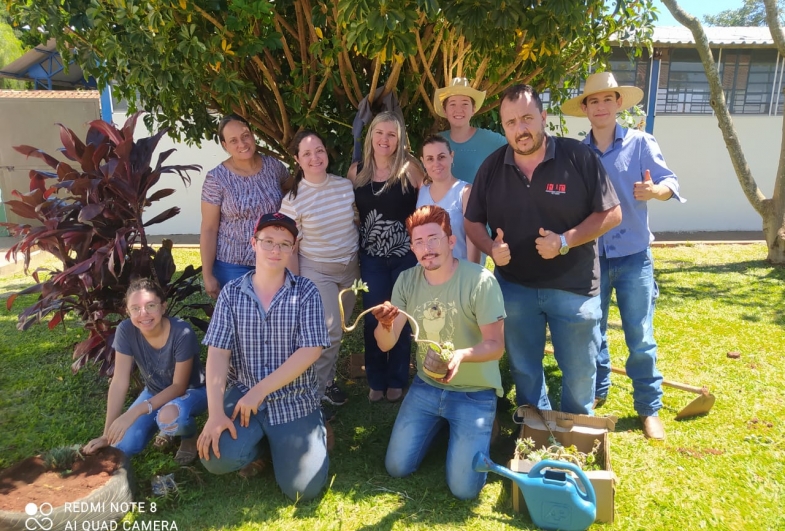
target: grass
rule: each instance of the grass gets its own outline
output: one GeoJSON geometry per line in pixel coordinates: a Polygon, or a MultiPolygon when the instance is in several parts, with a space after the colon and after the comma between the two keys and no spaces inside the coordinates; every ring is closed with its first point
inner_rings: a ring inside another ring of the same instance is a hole
{"type": "MultiPolygon", "coordinates": [[[[785,339],[785,270],[766,264],[764,246],[697,246],[654,249],[660,293],[655,323],[660,357],[658,365],[668,379],[709,387],[718,401],[708,416],[680,421],[672,419],[695,395],[666,388],[662,414],[668,438],[660,443],[645,440],[632,407],[631,386],[625,378],[614,374],[610,398],[600,413],[618,416],[617,431],[611,435],[613,468],[618,477],[615,530],[705,529],[785,529],[785,457],[783,421],[785,417],[785,365],[781,360],[785,339]],[[737,360],[726,357],[729,350],[742,354],[737,360]]],[[[140,489],[139,499],[150,499],[150,479],[153,474],[174,472],[182,490],[179,496],[158,501],[157,511],[130,515],[139,520],[167,520],[186,530],[270,530],[533,529],[528,519],[511,511],[509,482],[491,474],[477,502],[462,502],[451,497],[444,480],[445,444],[435,446],[418,472],[406,479],[392,479],[385,473],[383,459],[398,404],[368,404],[365,381],[348,381],[345,386],[351,401],[340,409],[333,423],[337,444],[330,463],[330,486],[322,497],[312,502],[291,504],[276,487],[271,470],[247,482],[232,474],[212,477],[199,466],[178,468],[170,455],[148,450],[133,460],[140,489]]],[[[84,334],[76,322],[67,321],[67,330],[35,327],[23,333],[15,331],[15,314],[34,299],[29,296],[16,304],[12,312],[0,309],[0,349],[3,366],[0,376],[0,468],[49,448],[87,441],[102,431],[107,384],[92,366],[70,375],[70,346],[84,334]]],[[[503,464],[512,454],[510,407],[502,405],[503,441],[492,450],[492,459],[503,464]]],[[[349,353],[362,351],[360,330],[344,339],[338,373],[346,375],[349,353]]],[[[621,331],[611,328],[612,359],[620,367],[625,357],[621,331]]],[[[20,276],[0,279],[0,293],[19,289],[30,281],[20,276]]],[[[199,262],[197,251],[177,249],[174,256],[178,266],[199,262]]],[[[546,358],[549,383],[557,387],[559,374],[551,358],[546,358]]]]}

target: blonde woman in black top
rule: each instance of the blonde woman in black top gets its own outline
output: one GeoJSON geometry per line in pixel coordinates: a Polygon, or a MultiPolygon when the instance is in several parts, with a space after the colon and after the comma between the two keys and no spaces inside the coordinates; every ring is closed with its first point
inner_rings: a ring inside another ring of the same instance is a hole
{"type": "MultiPolygon", "coordinates": [[[[401,272],[415,265],[417,261],[410,248],[410,240],[405,227],[405,219],[414,212],[419,188],[423,180],[423,172],[417,160],[409,153],[404,125],[396,113],[384,112],[376,116],[370,124],[364,143],[363,161],[350,166],[348,177],[354,185],[356,203],[360,218],[360,262],[361,276],[371,290],[363,295],[363,306],[368,308],[390,299],[394,283],[401,272]]],[[[407,385],[410,357],[410,331],[402,332],[399,340],[389,352],[381,352],[372,333],[378,324],[372,314],[365,317],[364,336],[366,373],[370,389],[369,400],[376,403],[386,396],[387,400],[393,402],[400,400],[407,385]]]]}

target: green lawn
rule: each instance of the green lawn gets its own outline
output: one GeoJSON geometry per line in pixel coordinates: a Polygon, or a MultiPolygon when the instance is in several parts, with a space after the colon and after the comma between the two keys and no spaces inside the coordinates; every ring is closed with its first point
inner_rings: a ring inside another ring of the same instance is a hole
{"type": "MultiPolygon", "coordinates": [[[[614,375],[610,399],[600,413],[618,416],[617,431],[611,435],[613,469],[618,476],[615,530],[785,529],[785,457],[783,421],[785,414],[785,271],[766,264],[764,246],[696,246],[654,250],[660,294],[655,324],[660,350],[659,366],[666,378],[696,385],[707,385],[718,399],[710,415],[677,422],[672,417],[695,395],[666,388],[662,414],[668,438],[661,443],[645,441],[632,406],[631,385],[622,376],[614,375]],[[726,357],[729,350],[741,352],[739,360],[726,357]]],[[[140,520],[167,520],[182,530],[340,530],[447,529],[488,530],[533,528],[527,518],[512,513],[509,482],[492,475],[476,503],[453,500],[444,482],[444,445],[433,449],[420,471],[405,479],[391,479],[384,470],[383,459],[398,405],[368,403],[365,381],[348,381],[349,403],[339,409],[335,422],[336,447],[331,457],[331,481],[325,495],[314,502],[291,505],[275,485],[272,470],[248,481],[231,474],[221,477],[208,475],[200,465],[179,470],[170,456],[149,450],[133,460],[141,500],[150,499],[150,476],[160,472],[173,472],[183,491],[179,497],[160,501],[157,512],[135,515],[140,520]]],[[[34,299],[19,299],[12,312],[0,309],[0,468],[53,446],[85,442],[102,431],[107,384],[91,366],[72,376],[70,369],[70,346],[84,334],[73,320],[51,332],[44,326],[17,332],[15,314],[34,299]]],[[[502,464],[509,458],[512,425],[509,406],[504,409],[503,441],[492,450],[492,458],[502,464]]],[[[361,351],[360,331],[344,339],[339,371],[346,375],[349,353],[361,351]]],[[[620,330],[612,329],[613,364],[623,366],[624,348],[620,330]]],[[[20,276],[0,279],[0,294],[19,289],[30,281],[20,276]]],[[[177,267],[199,262],[196,250],[175,250],[177,267]]],[[[558,372],[547,358],[549,382],[557,385],[558,372]]]]}

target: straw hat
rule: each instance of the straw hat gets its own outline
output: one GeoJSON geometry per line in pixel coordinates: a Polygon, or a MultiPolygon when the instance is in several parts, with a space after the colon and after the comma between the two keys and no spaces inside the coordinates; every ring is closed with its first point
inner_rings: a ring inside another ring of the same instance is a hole
{"type": "Polygon", "coordinates": [[[627,109],[636,105],[643,99],[644,93],[640,88],[632,86],[619,86],[611,72],[594,73],[588,77],[585,84],[583,94],[568,100],[561,105],[561,110],[563,114],[571,116],[586,116],[585,112],[581,109],[581,104],[585,98],[594,94],[609,91],[613,91],[619,93],[622,98],[622,110],[627,109]]]}
{"type": "Polygon", "coordinates": [[[454,78],[451,82],[449,86],[435,90],[433,101],[435,113],[439,116],[446,119],[443,102],[451,96],[458,95],[469,96],[474,102],[474,106],[475,110],[479,110],[484,102],[486,92],[472,88],[467,78],[454,78]]]}

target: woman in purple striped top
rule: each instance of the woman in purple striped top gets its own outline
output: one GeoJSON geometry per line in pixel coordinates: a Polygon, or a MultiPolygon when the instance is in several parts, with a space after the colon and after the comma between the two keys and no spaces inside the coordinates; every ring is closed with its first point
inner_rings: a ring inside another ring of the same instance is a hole
{"type": "Polygon", "coordinates": [[[205,290],[214,300],[224,284],[254,269],[255,261],[253,249],[249,243],[253,236],[254,224],[262,214],[275,212],[279,210],[289,173],[284,165],[275,158],[261,155],[258,151],[255,138],[247,121],[235,113],[224,117],[219,124],[218,135],[222,146],[230,157],[208,173],[202,188],[201,203],[202,217],[200,239],[200,250],[205,290]]]}

